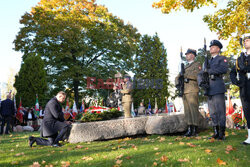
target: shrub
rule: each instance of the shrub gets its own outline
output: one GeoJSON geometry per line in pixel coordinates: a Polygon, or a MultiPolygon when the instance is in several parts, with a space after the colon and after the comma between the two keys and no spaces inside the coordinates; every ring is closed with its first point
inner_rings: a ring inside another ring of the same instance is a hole
{"type": "Polygon", "coordinates": [[[83,113],[81,113],[76,116],[76,120],[79,120],[81,122],[90,122],[97,121],[108,120],[120,117],[121,115],[122,117],[122,112],[116,109],[117,108],[113,108],[108,111],[102,111],[104,112],[96,111],[89,112],[83,113]]]}

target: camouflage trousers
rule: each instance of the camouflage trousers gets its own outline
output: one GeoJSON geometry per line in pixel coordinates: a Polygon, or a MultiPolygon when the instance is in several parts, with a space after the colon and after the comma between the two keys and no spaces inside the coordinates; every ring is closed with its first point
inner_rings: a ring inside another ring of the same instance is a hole
{"type": "Polygon", "coordinates": [[[131,118],[131,103],[133,102],[122,102],[122,106],[124,111],[125,118],[131,118]]]}

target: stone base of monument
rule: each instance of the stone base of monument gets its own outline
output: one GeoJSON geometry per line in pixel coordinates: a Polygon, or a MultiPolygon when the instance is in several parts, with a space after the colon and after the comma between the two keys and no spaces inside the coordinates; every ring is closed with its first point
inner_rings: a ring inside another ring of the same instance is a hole
{"type": "MultiPolygon", "coordinates": [[[[113,120],[82,123],[74,123],[69,137],[69,142],[72,143],[85,142],[111,139],[125,137],[138,135],[155,134],[161,134],[159,135],[174,133],[185,132],[187,129],[187,124],[184,119],[184,114],[173,113],[175,114],[162,114],[150,116],[143,116],[125,119],[123,118],[113,120]]],[[[208,128],[208,124],[205,118],[200,115],[199,120],[200,124],[199,129],[204,129],[208,128]]]]}

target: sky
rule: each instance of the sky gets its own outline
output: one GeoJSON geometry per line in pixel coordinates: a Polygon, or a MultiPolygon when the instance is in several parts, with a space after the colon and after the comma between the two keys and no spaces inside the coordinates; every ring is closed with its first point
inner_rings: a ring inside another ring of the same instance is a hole
{"type": "MultiPolygon", "coordinates": [[[[154,35],[156,32],[167,50],[168,66],[170,73],[170,80],[173,81],[173,79],[178,73],[178,68],[180,61],[180,47],[182,46],[184,53],[189,48],[197,49],[203,47],[204,36],[208,42],[214,39],[217,39],[217,35],[209,30],[207,24],[202,21],[204,15],[213,13],[220,8],[225,7],[227,0],[222,0],[216,10],[212,7],[205,7],[191,13],[183,10],[178,12],[174,12],[168,15],[162,14],[160,10],[152,8],[152,4],[155,0],[97,0],[97,3],[106,6],[110,12],[124,20],[125,24],[128,22],[138,29],[141,34],[154,35]]],[[[18,72],[20,68],[22,53],[13,50],[14,46],[13,42],[21,26],[22,26],[19,21],[25,12],[30,12],[31,8],[37,4],[40,0],[1,0],[0,3],[1,8],[0,13],[1,22],[0,31],[0,44],[1,48],[0,53],[0,82],[7,82],[7,81],[11,71],[18,72]]],[[[222,41],[224,47],[228,42],[222,41]]]]}

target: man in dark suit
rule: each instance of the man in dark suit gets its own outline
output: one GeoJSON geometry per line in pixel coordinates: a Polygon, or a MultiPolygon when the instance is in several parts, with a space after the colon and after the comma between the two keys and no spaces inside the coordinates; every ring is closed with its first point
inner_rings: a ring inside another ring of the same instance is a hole
{"type": "MultiPolygon", "coordinates": [[[[209,62],[210,68],[208,69],[209,79],[208,100],[208,105],[210,117],[211,117],[213,126],[214,132],[213,136],[210,138],[213,138],[221,140],[225,140],[226,117],[225,96],[226,89],[225,88],[225,84],[223,78],[223,74],[226,74],[228,70],[228,63],[226,57],[220,55],[220,52],[223,46],[220,41],[216,40],[212,40],[210,43],[210,47],[211,59],[209,62]]],[[[199,72],[198,80],[200,80],[201,76],[202,70],[200,74],[199,72]]]]}
{"type": "Polygon", "coordinates": [[[59,141],[63,140],[66,134],[67,135],[68,134],[71,128],[71,122],[67,121],[65,121],[64,117],[64,113],[62,112],[62,108],[60,104],[64,102],[66,97],[66,96],[65,92],[61,91],[46,104],[44,117],[42,123],[41,136],[44,137],[48,138],[48,141],[47,139],[39,138],[31,136],[29,138],[29,144],[31,148],[34,142],[38,145],[44,145],[48,146],[51,145],[55,147],[56,147],[60,146],[59,141]]]}
{"type": "Polygon", "coordinates": [[[250,145],[250,33],[246,34],[245,33],[243,37],[244,45],[246,52],[242,52],[239,58],[237,58],[237,60],[236,64],[232,69],[230,73],[230,77],[233,84],[237,85],[240,89],[240,98],[242,103],[244,114],[245,117],[247,121],[248,133],[248,137],[242,144],[246,145],[250,145]]]}
{"type": "Polygon", "coordinates": [[[2,117],[2,121],[1,130],[0,134],[3,134],[5,124],[7,124],[6,127],[5,134],[10,134],[8,133],[10,126],[10,124],[13,118],[14,118],[15,112],[14,102],[11,99],[11,95],[9,95],[11,94],[7,95],[7,99],[1,102],[0,113],[2,117]]]}

